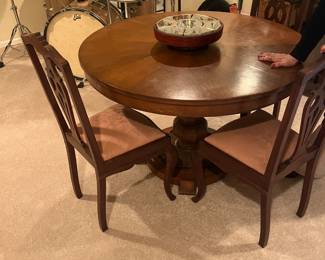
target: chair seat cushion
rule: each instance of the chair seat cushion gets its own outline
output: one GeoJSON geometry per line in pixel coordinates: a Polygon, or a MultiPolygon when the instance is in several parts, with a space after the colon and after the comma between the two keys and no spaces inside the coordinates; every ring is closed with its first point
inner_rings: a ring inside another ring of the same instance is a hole
{"type": "MultiPolygon", "coordinates": [[[[264,175],[266,170],[267,164],[269,160],[281,122],[268,113],[262,110],[258,110],[252,114],[233,121],[227,124],[211,135],[204,139],[206,142],[253,169],[257,172],[264,175]]],[[[293,155],[298,139],[298,135],[295,131],[291,130],[288,139],[288,143],[283,160],[284,161],[288,160],[293,155]]]]}
{"type": "MultiPolygon", "coordinates": [[[[91,125],[97,142],[103,159],[108,160],[125,153],[160,139],[166,136],[151,120],[142,114],[136,111],[118,104],[116,104],[90,117],[89,120],[91,125]]],[[[81,137],[86,143],[85,134],[80,126],[79,129],[81,137]]]]}

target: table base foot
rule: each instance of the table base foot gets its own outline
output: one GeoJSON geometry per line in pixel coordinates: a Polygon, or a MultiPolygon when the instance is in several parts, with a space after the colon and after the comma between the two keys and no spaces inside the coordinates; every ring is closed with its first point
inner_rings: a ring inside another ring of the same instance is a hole
{"type": "MultiPolygon", "coordinates": [[[[195,182],[195,176],[191,168],[177,168],[174,177],[172,178],[172,182],[174,185],[178,185],[179,189],[178,190],[178,195],[196,195],[197,189],[195,182]]],[[[207,186],[218,181],[222,179],[226,175],[222,171],[212,164],[208,162],[204,162],[205,180],[207,186]]],[[[148,165],[153,174],[157,175],[159,178],[164,179],[165,169],[165,158],[162,157],[158,157],[151,160],[148,165]]]]}

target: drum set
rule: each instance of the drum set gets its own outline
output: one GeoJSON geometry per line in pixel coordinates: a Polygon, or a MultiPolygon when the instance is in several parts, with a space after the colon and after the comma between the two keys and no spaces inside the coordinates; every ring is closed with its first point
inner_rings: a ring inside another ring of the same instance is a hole
{"type": "MultiPolygon", "coordinates": [[[[159,12],[165,12],[166,8],[166,0],[44,0],[44,5],[48,20],[45,27],[44,34],[48,42],[58,50],[65,59],[69,61],[72,71],[75,77],[79,82],[78,86],[83,88],[85,76],[78,59],[78,52],[82,42],[91,34],[97,30],[105,26],[119,21],[137,16],[159,12]]],[[[29,32],[28,28],[21,24],[14,0],[11,0],[11,8],[15,16],[17,23],[13,30],[8,44],[0,57],[0,68],[4,66],[3,59],[6,53],[10,47],[17,30],[22,34],[29,32]]],[[[171,11],[175,11],[175,0],[170,0],[171,11]]]]}
{"type": "MultiPolygon", "coordinates": [[[[78,52],[81,44],[90,34],[107,25],[132,17],[158,12],[164,12],[166,4],[164,0],[93,0],[75,1],[69,0],[46,0],[44,5],[48,18],[44,33],[48,42],[58,50],[69,62],[73,73],[76,79],[80,80],[78,86],[82,88],[84,81],[85,75],[79,63],[78,52]]],[[[170,1],[174,4],[174,0],[170,1]]]]}

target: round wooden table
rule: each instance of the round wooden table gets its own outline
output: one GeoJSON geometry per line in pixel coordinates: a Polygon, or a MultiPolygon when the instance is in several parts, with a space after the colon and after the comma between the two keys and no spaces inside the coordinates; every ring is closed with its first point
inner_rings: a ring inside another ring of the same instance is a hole
{"type": "MultiPolygon", "coordinates": [[[[218,18],[224,23],[224,32],[220,40],[206,48],[193,51],[183,51],[170,48],[157,42],[154,36],[153,27],[155,22],[171,13],[147,15],[135,18],[108,26],[94,33],[86,39],[80,47],[79,58],[87,78],[93,87],[108,98],[129,107],[149,112],[176,116],[171,130],[179,153],[180,161],[180,170],[173,182],[180,185],[181,193],[193,194],[195,190],[194,179],[194,174],[191,170],[191,153],[199,141],[208,135],[207,121],[203,117],[234,114],[246,112],[270,105],[288,96],[290,91],[290,87],[297,74],[299,67],[276,69],[270,69],[270,65],[257,61],[257,55],[263,51],[289,52],[299,39],[298,33],[284,26],[258,18],[227,13],[211,12],[203,13],[218,18]]],[[[206,183],[212,183],[218,179],[216,174],[207,174],[206,183]]]]}

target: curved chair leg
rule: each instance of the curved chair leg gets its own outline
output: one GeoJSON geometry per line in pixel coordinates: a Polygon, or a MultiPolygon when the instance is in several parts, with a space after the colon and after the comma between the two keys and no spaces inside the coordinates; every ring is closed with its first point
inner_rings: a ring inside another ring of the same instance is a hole
{"type": "Polygon", "coordinates": [[[98,219],[101,230],[104,232],[108,229],[107,225],[106,214],[106,180],[105,178],[101,179],[97,178],[97,203],[98,219]]]}
{"type": "Polygon", "coordinates": [[[81,190],[78,176],[78,172],[76,160],[75,150],[73,146],[67,142],[66,143],[66,147],[69,165],[70,172],[70,176],[74,192],[77,198],[81,198],[83,194],[82,194],[81,190]]]}
{"type": "Polygon", "coordinates": [[[312,187],[315,173],[317,162],[318,156],[315,156],[317,157],[313,159],[307,163],[306,171],[304,179],[303,187],[302,191],[301,198],[298,210],[296,214],[298,215],[296,216],[302,217],[304,216],[309,203],[312,187]]]}
{"type": "Polygon", "coordinates": [[[271,206],[272,202],[272,192],[270,191],[265,193],[261,193],[261,224],[260,222],[261,227],[260,234],[259,245],[264,248],[267,245],[269,237],[270,229],[271,206]]]}
{"type": "Polygon", "coordinates": [[[196,182],[197,188],[198,190],[196,196],[192,197],[192,201],[196,203],[200,201],[204,196],[206,192],[206,185],[204,175],[204,170],[202,164],[202,158],[197,153],[193,153],[192,155],[193,169],[194,173],[195,171],[196,182]]]}
{"type": "Polygon", "coordinates": [[[171,201],[175,200],[177,198],[176,197],[172,192],[172,180],[171,182],[172,177],[174,174],[177,162],[177,153],[174,147],[171,145],[166,152],[167,160],[166,170],[164,180],[164,187],[166,194],[171,201]]]}

